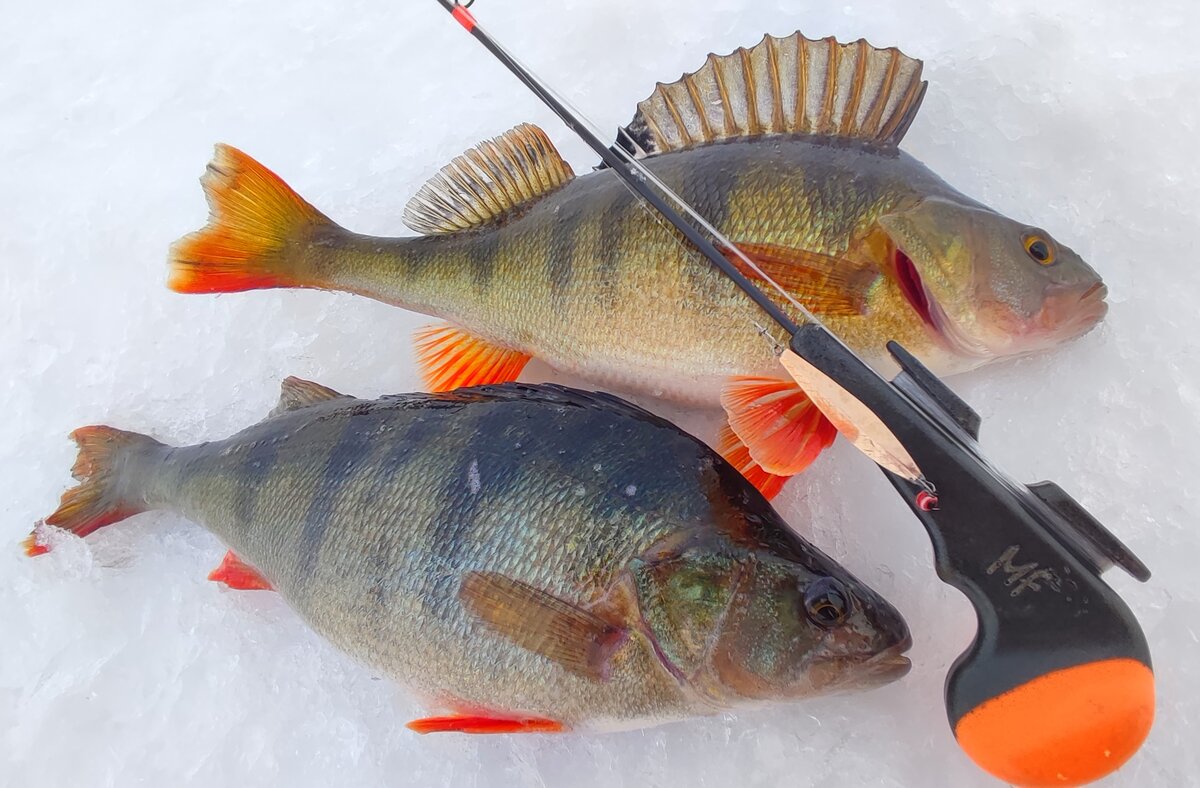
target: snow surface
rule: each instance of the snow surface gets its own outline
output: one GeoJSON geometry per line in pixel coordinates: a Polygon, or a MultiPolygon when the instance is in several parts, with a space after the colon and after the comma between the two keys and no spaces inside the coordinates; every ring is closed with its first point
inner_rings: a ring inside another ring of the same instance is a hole
{"type": "MultiPolygon", "coordinates": [[[[225,436],[266,414],[289,373],[365,396],[417,389],[408,332],[427,320],[360,298],[315,292],[264,292],[216,297],[178,296],[163,287],[167,244],[205,221],[198,178],[216,140],[237,144],[278,171],[322,210],[360,232],[400,233],[402,206],[425,178],[467,146],[526,120],[542,123],[579,170],[595,159],[431,2],[110,1],[5,4],[0,35],[0,286],[5,312],[0,340],[0,477],[5,481],[0,558],[0,784],[12,786],[191,785],[969,786],[994,784],[959,752],[947,728],[941,702],[942,676],[973,633],[967,602],[934,578],[928,541],[874,468],[842,443],[779,500],[789,521],[901,607],[915,634],[914,671],[899,683],[873,692],[605,737],[416,737],[402,725],[419,712],[403,692],[319,640],[273,594],[229,592],[203,579],[223,553],[214,537],[175,516],[146,515],[30,562],[15,546],[70,482],[70,428],[101,421],[183,443],[225,436]]],[[[984,416],[984,445],[998,462],[1022,479],[1053,478],[1091,507],[1156,571],[1146,586],[1114,572],[1108,578],[1138,613],[1154,649],[1160,697],[1158,721],[1144,750],[1109,785],[1179,785],[1200,780],[1200,599],[1197,471],[1200,467],[1200,273],[1195,250],[1200,184],[1195,142],[1200,112],[1200,8],[1188,0],[1130,3],[1125,0],[854,0],[840,3],[481,0],[474,11],[500,39],[609,130],[626,120],[655,83],[699,66],[705,55],[795,30],[898,46],[926,60],[930,94],[904,146],[957,186],[1015,217],[1046,226],[1096,265],[1111,286],[1111,315],[1101,330],[1056,353],[980,371],[953,383],[984,416]]],[[[683,424],[711,435],[713,419],[690,414],[683,424]]]]}

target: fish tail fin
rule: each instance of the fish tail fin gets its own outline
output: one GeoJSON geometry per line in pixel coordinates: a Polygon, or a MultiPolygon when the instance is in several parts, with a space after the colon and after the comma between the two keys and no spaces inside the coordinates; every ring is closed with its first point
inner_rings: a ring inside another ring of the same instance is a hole
{"type": "MultiPolygon", "coordinates": [[[[76,430],[70,435],[80,449],[71,474],[81,483],[63,493],[59,507],[43,522],[61,528],[81,537],[150,508],[142,494],[148,458],[153,457],[164,445],[147,436],[103,426],[88,426],[76,430]]],[[[27,554],[32,556],[47,552],[48,548],[39,541],[36,530],[22,543],[27,554]]]]}
{"type": "Polygon", "coordinates": [[[341,234],[343,230],[297,194],[281,178],[243,152],[231,146],[218,144],[201,182],[210,207],[209,225],[176,241],[170,249],[168,287],[180,293],[217,293],[281,287],[301,287],[314,284],[306,269],[305,251],[324,234],[341,234]]]}

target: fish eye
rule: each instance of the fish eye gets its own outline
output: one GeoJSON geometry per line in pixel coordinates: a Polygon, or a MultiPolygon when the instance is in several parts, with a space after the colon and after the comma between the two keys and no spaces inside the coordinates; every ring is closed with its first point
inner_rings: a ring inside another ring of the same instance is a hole
{"type": "Polygon", "coordinates": [[[849,596],[842,584],[834,578],[825,577],[814,582],[805,590],[804,599],[806,614],[811,621],[821,627],[830,628],[843,622],[848,615],[850,604],[849,596]]]}
{"type": "Polygon", "coordinates": [[[1053,265],[1056,259],[1055,249],[1051,241],[1036,233],[1029,233],[1024,237],[1023,244],[1028,255],[1041,265],[1046,266],[1053,265]]]}

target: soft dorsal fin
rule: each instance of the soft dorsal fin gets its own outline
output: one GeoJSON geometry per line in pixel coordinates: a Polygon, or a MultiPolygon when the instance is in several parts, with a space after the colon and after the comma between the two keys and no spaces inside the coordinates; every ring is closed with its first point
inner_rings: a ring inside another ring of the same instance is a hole
{"type": "Polygon", "coordinates": [[[404,212],[404,222],[409,228],[422,233],[448,233],[471,228],[495,219],[516,207],[556,190],[574,178],[574,174],[542,129],[532,124],[522,124],[491,140],[483,142],[459,156],[428,181],[408,203],[404,212]]]}
{"type": "Polygon", "coordinates": [[[671,84],[659,84],[649,98],[638,104],[638,112],[624,132],[648,155],[690,148],[724,140],[782,134],[811,134],[853,139],[885,147],[897,147],[917,113],[928,83],[921,81],[922,63],[893,48],[877,49],[861,39],[850,44],[840,44],[833,37],[811,41],[798,32],[784,38],[767,37],[750,49],[741,48],[726,56],[710,55],[703,67],[671,84]]]}
{"type": "Polygon", "coordinates": [[[282,380],[280,399],[276,406],[268,416],[274,416],[331,400],[349,397],[334,390],[313,382],[291,376],[282,380]]]}

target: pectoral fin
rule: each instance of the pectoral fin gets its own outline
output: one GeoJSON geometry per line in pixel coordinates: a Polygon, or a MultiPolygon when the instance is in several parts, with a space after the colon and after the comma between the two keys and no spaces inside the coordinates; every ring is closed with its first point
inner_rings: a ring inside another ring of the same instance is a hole
{"type": "Polygon", "coordinates": [[[419,365],[430,391],[439,392],[465,387],[515,381],[531,357],[521,352],[500,347],[449,324],[439,324],[419,329],[414,336],[419,365]]]}
{"type": "MultiPolygon", "coordinates": [[[[785,289],[802,304],[812,311],[823,316],[851,316],[864,314],[866,308],[866,297],[872,283],[881,276],[880,271],[867,265],[836,257],[802,249],[770,244],[739,243],[736,247],[764,273],[785,289]]],[[[732,252],[726,251],[726,257],[737,266],[742,273],[757,283],[765,284],[765,279],[732,252]]]]}
{"type": "Polygon", "coordinates": [[[574,674],[596,681],[604,681],[608,676],[610,659],[628,637],[628,628],[557,597],[498,573],[470,572],[464,577],[459,596],[465,607],[495,632],[519,646],[549,659],[574,674]]]}
{"type": "Polygon", "coordinates": [[[731,431],[745,445],[750,457],[765,472],[779,476],[793,476],[808,467],[824,449],[832,443],[837,434],[836,430],[798,386],[793,381],[761,377],[735,377],[730,380],[722,395],[722,404],[727,414],[731,431]]]}

